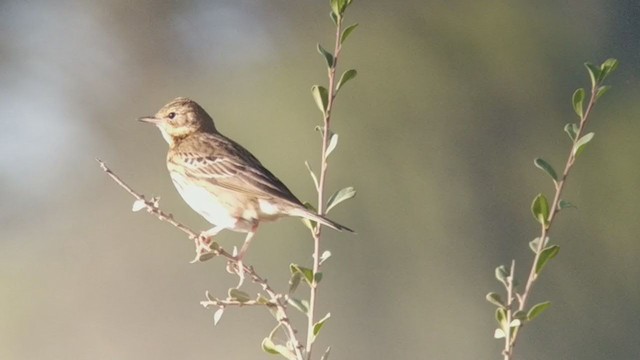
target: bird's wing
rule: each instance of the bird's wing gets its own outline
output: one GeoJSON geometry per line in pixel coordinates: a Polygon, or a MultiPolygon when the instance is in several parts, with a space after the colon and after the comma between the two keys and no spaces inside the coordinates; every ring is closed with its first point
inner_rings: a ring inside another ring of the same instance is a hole
{"type": "Polygon", "coordinates": [[[261,198],[277,198],[297,204],[302,204],[281,181],[268,170],[247,150],[240,145],[225,137],[219,135],[214,137],[210,136],[200,139],[197,146],[185,147],[178,147],[169,155],[169,162],[179,166],[186,175],[200,181],[207,181],[216,186],[232,191],[261,198]]]}

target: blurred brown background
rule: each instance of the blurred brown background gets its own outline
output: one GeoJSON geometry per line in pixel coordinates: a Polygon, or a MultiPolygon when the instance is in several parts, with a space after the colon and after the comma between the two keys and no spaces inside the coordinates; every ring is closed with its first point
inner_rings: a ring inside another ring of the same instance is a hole
{"type": "MultiPolygon", "coordinates": [[[[333,359],[498,359],[502,343],[493,339],[494,307],[483,300],[486,292],[499,290],[493,268],[516,258],[521,280],[532,258],[527,244],[539,232],[528,207],[535,193],[553,191],[550,181],[531,161],[541,155],[561,170],[570,146],[562,126],[575,118],[569,102],[572,91],[588,82],[582,62],[617,57],[622,65],[609,81],[613,87],[596,108],[589,128],[597,134],[576,165],[564,196],[579,207],[562,213],[551,238],[563,248],[537,285],[532,301],[552,300],[553,306],[524,332],[517,350],[522,359],[638,359],[640,354],[638,205],[640,201],[638,72],[640,63],[640,12],[636,1],[355,1],[346,19],[361,25],[346,43],[341,66],[358,68],[359,77],[342,91],[333,121],[341,141],[331,160],[329,189],[355,185],[359,196],[333,210],[330,217],[359,231],[357,237],[328,231],[323,245],[332,251],[321,289],[319,313],[332,312],[317,348],[331,344],[333,359]]],[[[162,197],[161,206],[192,227],[204,230],[209,225],[179,199],[164,168],[166,145],[157,130],[133,120],[152,113],[175,96],[188,96],[200,102],[216,120],[219,130],[248,147],[303,200],[314,199],[313,186],[304,166],[305,159],[318,169],[319,137],[313,129],[321,119],[308,90],[312,84],[326,82],[322,58],[314,51],[317,40],[330,48],[332,30],[327,1],[226,1],[162,2],[3,1],[0,10],[0,359],[267,359],[258,346],[274,325],[271,316],[260,308],[230,309],[215,328],[212,313],[198,305],[206,290],[222,296],[235,279],[225,273],[223,260],[191,265],[193,246],[180,232],[146,214],[129,211],[133,200],[101,172],[93,158],[101,157],[137,191],[162,197]]],[[[247,258],[278,288],[285,289],[289,262],[310,263],[311,242],[302,223],[291,218],[261,227],[247,258]]],[[[227,247],[241,242],[243,235],[226,232],[217,237],[227,247]]]]}

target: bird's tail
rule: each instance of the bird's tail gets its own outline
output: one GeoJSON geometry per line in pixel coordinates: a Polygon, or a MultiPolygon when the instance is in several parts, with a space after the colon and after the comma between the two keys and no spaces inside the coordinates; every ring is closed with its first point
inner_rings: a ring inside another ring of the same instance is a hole
{"type": "Polygon", "coordinates": [[[342,231],[346,231],[354,233],[354,230],[342,225],[335,222],[325,217],[308,210],[303,207],[296,207],[289,212],[290,215],[305,218],[322,224],[331,228],[335,230],[342,231]]]}

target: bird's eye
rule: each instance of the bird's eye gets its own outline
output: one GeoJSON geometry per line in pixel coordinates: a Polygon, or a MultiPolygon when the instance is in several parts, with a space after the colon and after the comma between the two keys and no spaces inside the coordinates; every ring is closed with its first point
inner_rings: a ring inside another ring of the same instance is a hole
{"type": "Polygon", "coordinates": [[[176,115],[175,112],[171,112],[166,116],[170,119],[173,119],[175,116],[176,115]]]}

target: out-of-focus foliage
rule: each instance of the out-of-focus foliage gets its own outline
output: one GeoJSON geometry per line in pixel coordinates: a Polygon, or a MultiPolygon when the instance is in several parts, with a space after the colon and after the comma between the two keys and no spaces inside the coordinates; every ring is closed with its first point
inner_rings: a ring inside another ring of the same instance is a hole
{"type": "MultiPolygon", "coordinates": [[[[528,244],[538,229],[530,219],[530,200],[549,179],[530,163],[536,156],[560,165],[567,140],[560,130],[576,116],[567,96],[578,83],[585,88],[582,63],[616,57],[622,64],[610,81],[611,90],[595,111],[590,129],[598,134],[576,166],[565,195],[578,208],[566,210],[551,237],[563,250],[547,267],[531,304],[553,298],[553,305],[527,331],[517,353],[532,359],[630,359],[640,354],[640,320],[633,316],[640,305],[638,215],[640,168],[637,164],[640,106],[638,102],[640,15],[634,1],[465,2],[356,1],[350,9],[350,20],[361,24],[348,40],[343,68],[358,67],[358,80],[343,88],[336,108],[335,131],[340,134],[340,150],[331,156],[330,194],[342,184],[353,184],[359,197],[332,210],[331,218],[359,231],[354,239],[326,231],[323,246],[333,253],[324,275],[319,313],[332,312],[317,348],[332,343],[332,358],[401,359],[490,359],[498,354],[501,346],[492,339],[495,320],[483,295],[494,286],[494,265],[529,258],[528,244]]],[[[130,212],[131,199],[102,175],[93,158],[99,155],[138,190],[162,197],[161,206],[195,228],[208,226],[178,198],[164,167],[166,145],[157,132],[134,121],[178,95],[193,97],[211,113],[221,131],[246,145],[302,199],[311,199],[315,193],[303,161],[318,169],[318,113],[307,89],[324,75],[315,42],[330,43],[326,2],[228,1],[143,2],[7,1],[0,4],[0,170],[0,359],[82,358],[262,358],[260,343],[273,321],[261,311],[229,311],[215,328],[211,314],[197,304],[206,290],[233,287],[233,278],[220,276],[221,260],[191,265],[192,243],[171,227],[141,213],[130,212]]],[[[247,257],[276,283],[287,284],[289,263],[307,262],[312,248],[303,225],[292,219],[262,226],[247,257]]],[[[241,242],[242,234],[223,233],[218,240],[227,247],[241,242]]]]}

